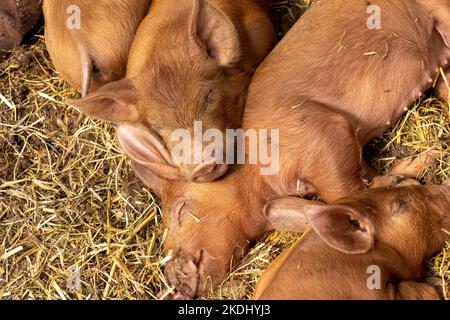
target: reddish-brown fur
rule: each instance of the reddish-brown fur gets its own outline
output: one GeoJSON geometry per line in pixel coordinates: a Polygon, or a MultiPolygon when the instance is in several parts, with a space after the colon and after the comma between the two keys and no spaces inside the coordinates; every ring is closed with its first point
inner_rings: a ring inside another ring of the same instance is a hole
{"type": "Polygon", "coordinates": [[[272,128],[280,130],[280,171],[275,176],[260,176],[260,166],[247,165],[239,168],[228,177],[209,185],[196,185],[180,182],[168,182],[158,177],[141,165],[135,163],[135,168],[147,185],[162,194],[165,224],[170,230],[164,246],[174,257],[167,267],[168,278],[178,289],[178,297],[191,297],[204,292],[218,283],[230,268],[232,257],[237,261],[250,241],[255,239],[270,227],[262,212],[266,202],[281,196],[318,194],[325,202],[333,202],[366,188],[363,178],[361,147],[393,125],[418,96],[430,87],[438,67],[445,66],[450,54],[446,38],[450,36],[450,28],[442,28],[445,23],[443,16],[450,17],[450,5],[446,2],[428,1],[439,8],[439,15],[433,16],[431,10],[420,1],[371,1],[381,6],[383,14],[383,28],[379,30],[367,30],[366,1],[323,0],[305,14],[256,72],[250,90],[243,123],[245,129],[272,128]]]}
{"type": "MultiPolygon", "coordinates": [[[[450,217],[448,209],[450,205],[450,185],[432,186],[411,185],[404,183],[400,186],[386,185],[382,188],[364,191],[343,199],[332,205],[323,205],[298,199],[282,199],[274,201],[270,206],[277,206],[273,224],[285,218],[291,222],[291,231],[305,231],[305,226],[295,226],[296,219],[303,225],[306,216],[310,219],[314,230],[309,232],[269,266],[258,283],[254,299],[270,300],[341,299],[439,299],[439,295],[434,287],[427,283],[422,282],[424,274],[424,260],[436,253],[445,242],[446,236],[443,230],[450,228],[450,217]],[[356,231],[372,245],[360,254],[345,253],[328,245],[327,241],[347,237],[347,244],[351,240],[358,242],[356,231]],[[294,214],[283,212],[285,204],[290,202],[289,207],[295,207],[294,214]],[[371,275],[380,276],[379,284],[370,279],[371,275]],[[378,268],[379,274],[373,274],[372,265],[378,268]],[[339,219],[343,209],[346,216],[343,221],[339,219]]],[[[283,227],[287,221],[282,221],[283,227]]]]}
{"type": "Polygon", "coordinates": [[[140,23],[148,11],[150,0],[55,0],[44,0],[45,32],[46,45],[56,69],[69,84],[86,95],[107,83],[121,79],[125,76],[129,51],[138,27],[140,23]],[[67,26],[67,22],[72,13],[67,11],[71,5],[79,6],[81,15],[81,29],[70,30],[67,26]]]}
{"type": "Polygon", "coordinates": [[[0,4],[0,50],[11,50],[20,45],[24,36],[35,28],[41,20],[42,16],[42,12],[41,8],[42,4],[40,0],[2,0],[0,4]]]}
{"type": "Polygon", "coordinates": [[[106,86],[82,100],[73,102],[82,111],[89,115],[119,124],[117,135],[124,150],[133,160],[159,176],[168,179],[185,179],[201,182],[214,180],[226,172],[227,166],[216,161],[208,162],[175,164],[169,153],[177,141],[171,141],[171,135],[175,129],[187,129],[193,131],[195,121],[202,121],[204,131],[211,128],[223,130],[240,126],[249,82],[256,68],[272,48],[275,42],[275,34],[267,10],[272,0],[178,0],[176,4],[171,0],[154,0],[149,13],[140,26],[135,38],[130,54],[126,79],[106,86]]]}

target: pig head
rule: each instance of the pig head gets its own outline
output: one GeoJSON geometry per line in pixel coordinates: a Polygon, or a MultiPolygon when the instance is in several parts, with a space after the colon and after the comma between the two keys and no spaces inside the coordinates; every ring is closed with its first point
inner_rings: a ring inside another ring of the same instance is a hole
{"type": "Polygon", "coordinates": [[[129,59],[126,79],[106,85],[83,99],[71,102],[85,113],[94,117],[116,123],[118,139],[123,149],[132,161],[154,172],[159,177],[170,180],[185,179],[195,182],[208,182],[216,179],[226,173],[228,166],[222,155],[226,154],[225,131],[240,126],[250,78],[258,65],[269,52],[275,41],[275,34],[267,13],[257,2],[250,0],[185,0],[174,2],[170,0],[155,0],[148,15],[141,24],[134,40],[129,59]],[[214,139],[219,146],[210,153],[204,150],[214,139]],[[211,140],[205,142],[205,135],[211,140]]]}

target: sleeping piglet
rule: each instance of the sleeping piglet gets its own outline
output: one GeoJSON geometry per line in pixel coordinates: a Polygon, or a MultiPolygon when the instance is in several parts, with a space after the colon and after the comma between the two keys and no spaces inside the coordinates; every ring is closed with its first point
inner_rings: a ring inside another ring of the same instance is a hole
{"type": "MultiPolygon", "coordinates": [[[[450,229],[450,181],[441,185],[422,186],[415,180],[405,180],[398,184],[378,184],[379,188],[363,191],[328,205],[320,204],[296,198],[290,198],[274,200],[266,206],[266,212],[273,226],[287,230],[304,232],[308,221],[312,227],[286,252],[277,258],[267,269],[258,283],[253,299],[274,300],[337,299],[341,300],[358,299],[382,300],[393,299],[440,299],[432,281],[424,282],[424,261],[429,258],[441,248],[447,237],[444,231],[450,229]]],[[[392,180],[397,183],[402,180],[393,175],[392,180]]]]}
{"type": "Polygon", "coordinates": [[[138,164],[142,179],[148,186],[162,195],[164,222],[169,231],[164,245],[172,260],[167,264],[166,271],[169,282],[177,288],[178,297],[192,298],[214,287],[223,279],[233,262],[239,261],[248,243],[262,235],[269,227],[262,213],[265,204],[276,198],[293,195],[308,197],[318,194],[323,201],[332,203],[366,188],[362,147],[392,126],[423,92],[431,87],[440,67],[446,67],[450,59],[449,41],[450,37],[450,1],[377,0],[370,3],[379,6],[382,13],[381,29],[369,29],[367,23],[371,16],[368,2],[357,0],[323,0],[314,5],[294,26],[258,69],[253,78],[249,91],[242,128],[248,133],[279,132],[279,137],[258,146],[255,142],[247,144],[247,163],[223,179],[207,185],[193,185],[189,183],[168,181],[159,177],[142,165],[138,164]],[[270,148],[275,170],[272,174],[262,175],[261,169],[267,165],[262,161],[250,165],[248,160],[260,147],[270,148]]]}
{"type": "Polygon", "coordinates": [[[256,68],[270,51],[275,43],[275,33],[268,15],[271,0],[153,0],[150,11],[141,24],[136,34],[130,53],[126,78],[106,85],[83,99],[70,102],[88,115],[118,124],[117,133],[118,139],[125,153],[138,165],[135,169],[138,176],[143,176],[148,169],[158,176],[169,180],[184,179],[196,182],[209,182],[221,176],[228,170],[228,165],[221,155],[226,153],[225,147],[215,153],[205,151],[210,141],[204,141],[203,134],[212,128],[224,133],[226,129],[240,127],[249,82],[256,68]],[[183,133],[186,144],[185,154],[192,152],[192,156],[181,161],[172,155],[181,143],[178,133],[183,133]]]}
{"type": "Polygon", "coordinates": [[[140,23],[147,13],[150,5],[151,0],[44,0],[45,38],[47,48],[55,68],[70,85],[80,91],[84,96],[107,83],[121,79],[125,76],[127,62],[130,48],[138,27],[140,23]]]}

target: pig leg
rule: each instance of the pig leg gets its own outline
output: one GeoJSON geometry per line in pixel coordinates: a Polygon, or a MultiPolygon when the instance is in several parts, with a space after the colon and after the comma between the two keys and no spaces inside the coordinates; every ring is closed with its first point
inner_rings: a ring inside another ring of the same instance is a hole
{"type": "Polygon", "coordinates": [[[440,151],[430,150],[411,159],[402,160],[392,168],[387,175],[375,177],[370,186],[371,189],[405,185],[419,185],[419,182],[416,180],[419,174],[428,168],[440,158],[443,154],[440,151]]]}
{"type": "Polygon", "coordinates": [[[434,287],[430,285],[425,283],[411,282],[401,282],[399,285],[392,286],[388,289],[390,298],[394,300],[439,300],[441,299],[438,293],[434,287]]]}
{"type": "MultiPolygon", "coordinates": [[[[81,68],[82,80],[82,85],[81,90],[82,98],[84,98],[88,95],[91,84],[91,78],[93,67],[92,59],[90,58],[88,53],[86,49],[82,44],[81,46],[81,40],[78,45],[78,50],[80,57],[81,68]]],[[[76,121],[76,126],[78,126],[86,119],[87,115],[81,112],[76,121]]]]}
{"type": "Polygon", "coordinates": [[[439,159],[443,155],[440,151],[430,150],[423,153],[412,159],[403,160],[396,165],[390,170],[389,175],[402,175],[408,178],[416,178],[420,173],[428,168],[439,159]]]}
{"type": "Polygon", "coordinates": [[[270,13],[270,11],[273,5],[273,0],[256,0],[255,3],[268,13],[270,13]]]}

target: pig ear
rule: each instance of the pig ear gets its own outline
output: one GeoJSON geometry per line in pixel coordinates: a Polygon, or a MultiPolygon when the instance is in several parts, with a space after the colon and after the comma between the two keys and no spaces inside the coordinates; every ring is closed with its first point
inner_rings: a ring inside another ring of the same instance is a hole
{"type": "Polygon", "coordinates": [[[192,53],[194,54],[198,53],[198,49],[205,51],[210,57],[218,61],[221,66],[228,67],[238,62],[241,56],[241,53],[238,33],[232,21],[224,14],[219,10],[213,6],[206,0],[193,0],[193,12],[191,18],[189,32],[195,48],[192,53]]]}
{"type": "Polygon", "coordinates": [[[83,113],[98,119],[114,122],[134,122],[138,120],[139,116],[137,106],[137,93],[133,84],[130,80],[122,80],[111,83],[105,85],[96,91],[79,100],[67,100],[67,103],[76,107],[83,113]]]}
{"type": "Polygon", "coordinates": [[[342,252],[352,254],[362,254],[367,252],[372,248],[374,241],[374,230],[372,222],[368,217],[351,206],[345,205],[325,205],[319,206],[310,206],[305,208],[305,213],[315,232],[331,247],[342,252]]]}
{"type": "MultiPolygon", "coordinates": [[[[144,172],[144,168],[160,178],[171,180],[179,179],[180,177],[177,167],[173,165],[170,155],[159,137],[149,130],[141,127],[128,125],[120,125],[117,129],[116,133],[120,144],[126,154],[127,154],[140,170],[142,176],[150,177],[150,172],[144,172]]],[[[151,180],[149,177],[147,180],[151,180]]]]}
{"type": "Polygon", "coordinates": [[[271,201],[266,204],[263,210],[270,223],[267,229],[270,230],[288,231],[297,232],[303,232],[308,228],[309,223],[305,215],[304,216],[305,207],[315,203],[315,202],[294,197],[288,197],[286,198],[276,199],[271,201]]]}

